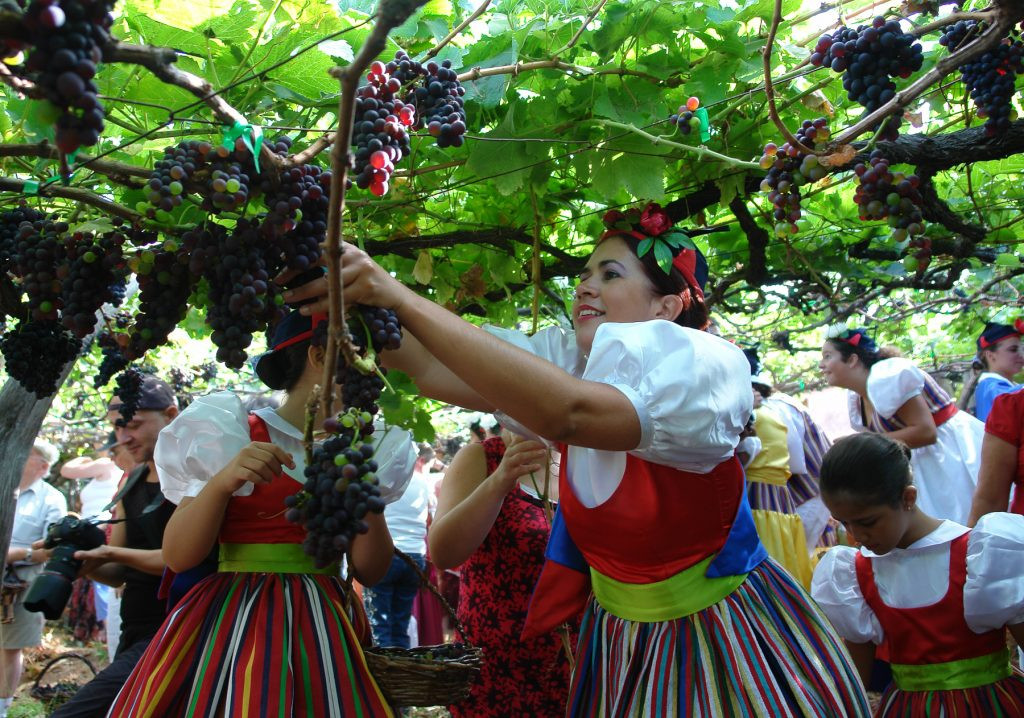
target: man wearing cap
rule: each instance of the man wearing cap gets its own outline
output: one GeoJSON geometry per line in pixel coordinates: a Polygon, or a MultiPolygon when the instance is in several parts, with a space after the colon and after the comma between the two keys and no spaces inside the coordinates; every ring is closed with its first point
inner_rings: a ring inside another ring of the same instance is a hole
{"type": "Polygon", "coordinates": [[[123,586],[121,601],[121,640],[110,665],[51,715],[58,718],[104,716],[165,617],[167,604],[157,596],[165,566],[161,548],[164,529],[175,507],[165,500],[161,491],[153,455],[158,435],[178,414],[177,404],[173,391],[165,382],[149,374],[143,376],[137,408],[130,421],[122,421],[120,397],[114,396],[109,403],[107,417],[113,426],[117,442],[136,461],[136,468],[128,475],[113,501],[117,518],[125,521],[113,524],[107,545],[88,551],[78,551],[74,557],[86,561],[83,571],[89,578],[113,586],[123,586]]]}
{"type": "MultiPolygon", "coordinates": [[[[63,518],[67,512],[67,503],[63,494],[44,480],[58,457],[58,451],[53,445],[41,439],[36,439],[25,463],[17,492],[16,509],[11,540],[6,559],[9,572],[21,582],[29,583],[42,572],[43,565],[49,558],[50,551],[43,549],[35,549],[33,545],[45,538],[48,527],[63,518]]],[[[5,716],[22,674],[22,649],[40,645],[44,620],[42,613],[27,611],[22,604],[28,590],[22,590],[18,596],[13,607],[14,622],[0,626],[0,717],[5,716]]]]}

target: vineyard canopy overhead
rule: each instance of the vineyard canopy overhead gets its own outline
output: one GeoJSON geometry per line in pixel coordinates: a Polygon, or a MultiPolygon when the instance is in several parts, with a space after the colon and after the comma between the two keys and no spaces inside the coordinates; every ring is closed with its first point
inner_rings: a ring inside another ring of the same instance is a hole
{"type": "MultiPolygon", "coordinates": [[[[983,317],[1020,304],[1015,277],[1024,272],[1018,253],[1024,197],[1024,127],[1020,91],[1013,91],[1008,126],[990,132],[960,79],[959,65],[1014,46],[1024,11],[1018,2],[952,4],[939,1],[806,3],[795,0],[741,0],[721,3],[594,0],[480,2],[430,0],[390,32],[379,59],[386,63],[405,51],[414,61],[448,63],[464,89],[465,136],[439,144],[436,128],[409,126],[408,157],[395,157],[387,187],[347,189],[342,230],[407,281],[458,311],[510,325],[520,308],[563,320],[568,290],[600,231],[605,210],[659,201],[705,252],[712,269],[708,295],[726,330],[749,342],[793,350],[815,345],[820,326],[852,316],[851,322],[898,320],[886,329],[902,332],[916,312],[949,313],[946,349],[966,350],[983,317]],[[921,63],[882,98],[882,110],[863,121],[864,107],[848,98],[841,73],[808,61],[824,33],[871,24],[876,14],[895,21],[920,47],[921,63]],[[921,234],[862,217],[854,195],[871,152],[896,172],[913,175],[921,234]],[[768,197],[762,155],[766,144],[782,145],[809,120],[827,128],[812,160],[798,165],[805,176],[798,221],[785,197],[768,197]],[[957,21],[979,24],[952,53],[938,38],[957,21]],[[875,130],[879,117],[902,117],[897,139],[875,130]],[[678,126],[669,120],[693,97],[700,108],[678,126]]],[[[6,101],[0,116],[0,210],[27,205],[56,215],[75,231],[102,236],[123,220],[125,267],[142,275],[159,273],[159,255],[201,247],[212,255],[241,220],[266,223],[279,177],[308,164],[330,169],[330,141],[339,125],[339,76],[374,36],[376,2],[126,0],[117,3],[95,77],[106,125],[96,143],[64,157],[42,79],[11,46],[0,74],[6,101]],[[185,182],[183,202],[150,203],[150,175],[166,148],[191,139],[215,148],[225,139],[260,165],[247,197],[214,208],[185,182]],[[260,148],[260,136],[291,141],[260,148]],[[197,227],[206,222],[206,239],[196,239],[197,227]]],[[[8,334],[32,304],[20,302],[21,281],[2,277],[8,334]]],[[[19,2],[0,4],[0,37],[26,39],[19,2]]],[[[202,281],[188,291],[194,306],[215,302],[202,281]]],[[[1002,75],[1018,78],[1012,56],[1002,75]]],[[[80,107],[73,122],[87,122],[80,107]]]]}

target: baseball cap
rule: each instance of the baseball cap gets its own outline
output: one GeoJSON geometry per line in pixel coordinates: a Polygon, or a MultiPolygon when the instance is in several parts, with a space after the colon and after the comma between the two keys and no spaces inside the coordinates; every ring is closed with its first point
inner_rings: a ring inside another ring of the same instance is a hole
{"type": "Polygon", "coordinates": [[[268,351],[253,358],[251,364],[257,376],[270,388],[279,389],[279,379],[284,373],[282,362],[286,361],[286,356],[282,350],[312,338],[315,326],[327,320],[327,314],[321,313],[305,316],[297,310],[293,310],[282,319],[276,326],[268,344],[270,348],[268,351]]]}
{"type": "MultiPolygon", "coordinates": [[[[174,392],[168,384],[152,374],[142,374],[142,384],[139,390],[139,399],[136,409],[161,411],[177,404],[174,392]]],[[[121,410],[122,403],[114,395],[108,405],[108,411],[121,410]]]]}

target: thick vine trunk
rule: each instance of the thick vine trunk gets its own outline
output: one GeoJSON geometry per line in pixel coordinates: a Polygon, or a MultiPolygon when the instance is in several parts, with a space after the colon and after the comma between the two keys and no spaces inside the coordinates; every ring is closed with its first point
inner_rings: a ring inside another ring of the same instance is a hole
{"type": "MultiPolygon", "coordinates": [[[[17,381],[9,379],[0,391],[0,489],[0,571],[4,567],[13,529],[14,513],[16,503],[14,493],[20,481],[22,470],[34,440],[38,435],[44,419],[53,401],[53,396],[37,400],[34,394],[25,390],[17,381]]],[[[57,386],[63,384],[75,363],[73,360],[66,365],[57,386]]]]}

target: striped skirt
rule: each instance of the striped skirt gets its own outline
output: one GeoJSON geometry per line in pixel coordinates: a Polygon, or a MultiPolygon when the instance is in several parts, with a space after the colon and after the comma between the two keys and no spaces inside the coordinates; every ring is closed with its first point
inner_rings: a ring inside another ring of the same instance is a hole
{"type": "Polygon", "coordinates": [[[698,717],[834,718],[870,716],[869,707],[858,675],[839,637],[805,592],[770,559],[761,563],[738,589],[718,603],[693,615],[656,624],[630,621],[609,614],[592,599],[584,615],[567,713],[571,718],[698,717]]]}
{"type": "Polygon", "coordinates": [[[875,714],[876,718],[979,718],[1021,718],[1024,714],[1024,675],[1016,671],[1011,676],[988,685],[962,690],[932,691],[902,691],[891,684],[883,695],[875,714]]]}
{"type": "Polygon", "coordinates": [[[347,616],[344,586],[337,577],[323,575],[260,573],[216,573],[195,586],[167,618],[116,699],[109,716],[155,717],[180,716],[223,716],[227,718],[266,716],[328,716],[372,718],[394,716],[369,672],[357,636],[347,616]]]}

